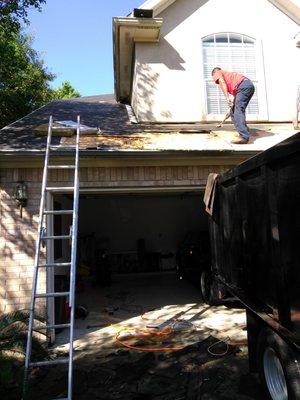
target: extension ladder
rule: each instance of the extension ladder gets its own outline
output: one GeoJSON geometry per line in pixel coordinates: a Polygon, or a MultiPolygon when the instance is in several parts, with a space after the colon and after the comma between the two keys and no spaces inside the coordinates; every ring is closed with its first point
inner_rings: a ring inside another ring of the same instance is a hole
{"type": "Polygon", "coordinates": [[[77,126],[75,152],[75,164],[71,165],[49,165],[50,152],[58,147],[51,145],[53,119],[50,115],[49,122],[46,151],[43,174],[39,215],[38,234],[36,245],[32,290],[29,320],[24,376],[24,382],[23,399],[27,398],[28,394],[29,378],[29,373],[31,368],[62,364],[68,364],[68,392],[67,397],[59,400],[72,400],[73,357],[74,318],[75,310],[75,292],[76,270],[77,237],[78,225],[79,185],[79,148],[80,126],[80,116],[77,117],[77,126]],[[70,333],[69,338],[69,352],[68,357],[51,360],[35,362],[31,362],[32,350],[32,342],[33,332],[46,330],[48,332],[60,328],[68,328],[70,333]],[[70,322],[65,324],[58,324],[34,326],[35,306],[36,299],[42,298],[49,299],[59,297],[69,297],[70,318],[70,322]],[[37,293],[37,285],[40,268],[53,268],[55,267],[70,267],[70,283],[69,292],[37,293]],[[40,264],[41,247],[43,242],[47,244],[54,240],[71,240],[71,258],[70,262],[40,264]],[[46,216],[63,215],[72,214],[72,224],[69,235],[54,236],[50,236],[45,233],[46,216]],[[73,209],[67,210],[50,210],[46,209],[46,193],[56,190],[64,190],[73,191],[73,209]],[[63,188],[51,187],[47,186],[48,175],[48,171],[54,169],[60,169],[74,170],[74,186],[63,188]]]}

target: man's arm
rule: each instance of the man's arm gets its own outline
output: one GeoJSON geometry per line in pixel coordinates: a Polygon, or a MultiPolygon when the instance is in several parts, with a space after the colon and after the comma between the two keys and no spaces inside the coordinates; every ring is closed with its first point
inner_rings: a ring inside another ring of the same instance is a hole
{"type": "Polygon", "coordinates": [[[229,94],[227,88],[227,86],[223,78],[221,76],[218,81],[219,81],[219,84],[224,95],[229,107],[232,107],[234,103],[234,101],[230,99],[229,94]]]}

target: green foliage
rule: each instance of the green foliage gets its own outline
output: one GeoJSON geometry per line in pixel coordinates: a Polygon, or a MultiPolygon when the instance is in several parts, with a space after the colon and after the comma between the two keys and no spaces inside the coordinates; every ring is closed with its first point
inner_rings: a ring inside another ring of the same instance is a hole
{"type": "Polygon", "coordinates": [[[0,0],[0,24],[10,25],[10,28],[18,29],[20,26],[20,21],[28,23],[27,17],[28,15],[28,8],[33,7],[41,11],[41,5],[47,1],[45,0],[0,0]]]}
{"type": "Polygon", "coordinates": [[[40,10],[45,0],[0,0],[0,109],[0,128],[27,114],[51,99],[51,90],[48,83],[54,79],[54,75],[48,72],[37,52],[33,50],[30,36],[23,34],[21,28],[21,22],[28,23],[27,17],[29,8],[34,7],[40,10]]]}
{"type": "MultiPolygon", "coordinates": [[[[26,350],[27,334],[29,316],[27,312],[19,311],[8,313],[0,316],[0,398],[6,399],[11,398],[20,398],[20,391],[22,387],[23,373],[24,358],[26,350]]],[[[33,335],[32,350],[32,355],[34,360],[43,360],[49,358],[49,354],[47,350],[38,338],[33,335]]],[[[39,324],[42,323],[40,319],[39,324]]]]}
{"type": "Polygon", "coordinates": [[[21,382],[22,378],[21,376],[20,369],[16,365],[10,358],[0,357],[0,394],[3,399],[6,394],[6,393],[14,387],[17,386],[17,381],[21,382]]]}
{"type": "MultiPolygon", "coordinates": [[[[17,312],[8,313],[0,316],[0,354],[4,352],[10,352],[21,355],[25,355],[26,349],[26,344],[27,332],[29,320],[29,316],[27,312],[21,311],[15,311],[17,312]]],[[[43,359],[48,356],[48,354],[44,347],[38,339],[34,337],[33,340],[33,356],[37,359],[43,359]]]]}
{"type": "Polygon", "coordinates": [[[46,103],[52,99],[52,91],[48,83],[54,79],[54,75],[48,72],[38,54],[31,46],[32,39],[28,35],[24,35],[19,29],[8,34],[0,24],[0,107],[1,111],[0,116],[0,128],[14,121],[46,103]]]}
{"type": "Polygon", "coordinates": [[[61,87],[53,89],[53,100],[65,99],[76,98],[81,96],[79,92],[74,89],[69,81],[64,81],[61,86],[61,87]]]}
{"type": "Polygon", "coordinates": [[[42,5],[47,0],[0,0],[0,111],[0,129],[12,122],[24,116],[48,102],[59,99],[63,99],[81,96],[71,85],[70,82],[64,82],[60,88],[54,89],[50,89],[50,83],[56,76],[49,72],[45,66],[43,61],[39,55],[32,47],[32,38],[22,32],[21,25],[22,21],[27,23],[27,13],[29,7],[34,7],[40,10],[42,5]]]}

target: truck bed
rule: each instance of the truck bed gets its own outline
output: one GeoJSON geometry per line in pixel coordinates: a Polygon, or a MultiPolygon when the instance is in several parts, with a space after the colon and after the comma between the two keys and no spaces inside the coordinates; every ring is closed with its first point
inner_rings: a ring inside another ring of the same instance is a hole
{"type": "Polygon", "coordinates": [[[217,177],[212,215],[210,219],[210,230],[212,249],[212,269],[215,276],[236,296],[248,307],[296,346],[300,348],[300,160],[300,132],[295,135],[227,172],[217,177]]]}

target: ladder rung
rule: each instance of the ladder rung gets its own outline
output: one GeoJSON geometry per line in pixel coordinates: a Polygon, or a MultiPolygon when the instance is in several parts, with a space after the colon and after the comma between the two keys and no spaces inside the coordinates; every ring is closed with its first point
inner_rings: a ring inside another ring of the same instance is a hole
{"type": "Polygon", "coordinates": [[[48,169],[74,169],[77,167],[74,165],[48,165],[48,169]]]}
{"type": "Polygon", "coordinates": [[[38,362],[31,362],[29,365],[29,367],[39,367],[55,365],[61,364],[65,364],[69,362],[69,358],[59,358],[55,360],[42,361],[38,362]]]}
{"type": "Polygon", "coordinates": [[[49,191],[65,191],[72,190],[72,191],[74,190],[74,186],[71,186],[67,187],[46,187],[46,189],[44,190],[49,191]]]}
{"type": "Polygon", "coordinates": [[[70,235],[62,235],[58,236],[43,236],[42,238],[43,240],[50,239],[54,240],[61,239],[70,239],[73,237],[70,235]]]}
{"type": "Polygon", "coordinates": [[[61,324],[45,325],[41,325],[33,328],[34,331],[38,331],[46,329],[57,329],[66,328],[70,328],[70,323],[65,323],[67,324],[61,324]]]}
{"type": "Polygon", "coordinates": [[[71,266],[71,263],[69,262],[65,262],[61,263],[53,263],[43,264],[39,264],[38,267],[42,267],[46,268],[51,267],[49,268],[54,267],[60,267],[71,266]]]}
{"type": "Polygon", "coordinates": [[[60,145],[51,145],[49,146],[51,150],[53,147],[53,149],[60,148],[76,148],[76,145],[74,144],[64,145],[58,144],[60,145]]]}
{"type": "Polygon", "coordinates": [[[58,215],[73,214],[73,210],[45,210],[44,213],[46,215],[58,215]]]}
{"type": "Polygon", "coordinates": [[[71,294],[68,292],[55,292],[51,293],[39,293],[35,295],[36,298],[40,298],[57,297],[63,297],[68,296],[71,294]]]}

